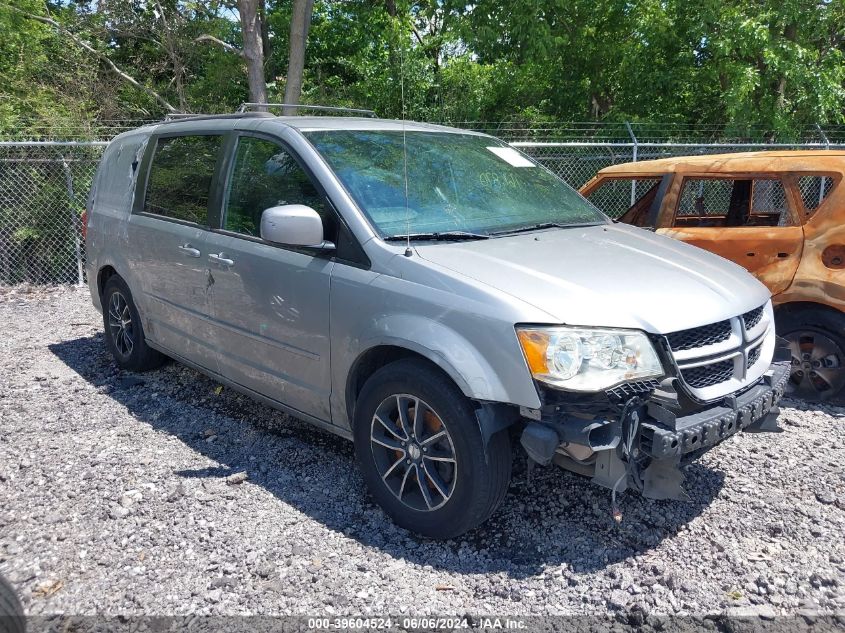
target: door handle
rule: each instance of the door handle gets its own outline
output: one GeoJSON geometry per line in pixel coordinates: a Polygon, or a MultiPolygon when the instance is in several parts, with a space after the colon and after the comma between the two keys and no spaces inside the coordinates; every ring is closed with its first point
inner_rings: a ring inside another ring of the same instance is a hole
{"type": "Polygon", "coordinates": [[[199,258],[201,254],[199,249],[192,247],[190,243],[186,243],[179,246],[179,250],[190,257],[199,258]]]}
{"type": "Polygon", "coordinates": [[[217,254],[209,254],[208,259],[213,262],[230,267],[234,265],[234,261],[232,259],[226,258],[224,253],[217,254]]]}

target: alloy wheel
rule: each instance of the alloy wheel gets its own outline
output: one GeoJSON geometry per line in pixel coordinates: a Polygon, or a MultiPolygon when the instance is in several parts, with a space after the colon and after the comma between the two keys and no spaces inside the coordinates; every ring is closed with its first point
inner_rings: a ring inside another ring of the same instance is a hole
{"type": "Polygon", "coordinates": [[[134,347],[134,332],[131,313],[127,302],[125,298],[121,293],[116,291],[111,294],[109,303],[108,316],[108,321],[110,333],[116,349],[123,357],[127,357],[131,355],[134,347]]]}
{"type": "Polygon", "coordinates": [[[784,336],[789,342],[792,357],[791,361],[790,394],[801,398],[813,400],[825,399],[840,392],[845,383],[845,351],[830,337],[816,330],[805,329],[788,333],[784,336]]]}
{"type": "Polygon", "coordinates": [[[424,512],[436,510],[445,505],[454,493],[458,470],[455,448],[448,430],[440,417],[431,406],[416,396],[405,394],[396,394],[384,399],[377,408],[371,422],[370,436],[372,453],[378,471],[384,483],[394,496],[410,509],[424,512]]]}

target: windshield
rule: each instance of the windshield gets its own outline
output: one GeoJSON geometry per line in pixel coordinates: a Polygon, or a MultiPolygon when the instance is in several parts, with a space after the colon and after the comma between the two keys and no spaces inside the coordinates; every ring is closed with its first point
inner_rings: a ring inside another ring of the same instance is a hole
{"type": "Polygon", "coordinates": [[[509,146],[493,138],[467,134],[409,131],[405,132],[407,164],[407,208],[402,131],[331,131],[312,131],[305,134],[327,161],[357,203],[384,237],[437,235],[469,238],[549,226],[604,223],[608,220],[598,210],[562,181],[509,146]]]}

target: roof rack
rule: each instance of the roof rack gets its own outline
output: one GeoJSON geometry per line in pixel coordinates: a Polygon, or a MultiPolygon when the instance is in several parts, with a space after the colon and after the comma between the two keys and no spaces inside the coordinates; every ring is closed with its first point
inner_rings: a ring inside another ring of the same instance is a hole
{"type": "Polygon", "coordinates": [[[310,110],[331,112],[355,114],[372,118],[376,118],[376,113],[371,110],[365,109],[318,105],[300,104],[272,103],[263,103],[248,102],[241,104],[237,111],[239,113],[248,113],[251,109],[272,107],[279,108],[308,109],[310,110]]]}
{"type": "Polygon", "coordinates": [[[200,113],[196,114],[190,113],[168,113],[162,123],[172,123],[180,121],[191,120],[191,121],[200,120],[218,119],[222,118],[227,119],[234,119],[256,117],[271,117],[272,115],[266,112],[237,112],[239,113],[219,114],[206,114],[200,113]]]}

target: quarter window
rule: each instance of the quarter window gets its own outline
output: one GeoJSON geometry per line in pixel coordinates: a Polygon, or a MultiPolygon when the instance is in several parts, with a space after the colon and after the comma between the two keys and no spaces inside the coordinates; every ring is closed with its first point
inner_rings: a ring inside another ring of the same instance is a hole
{"type": "Polygon", "coordinates": [[[790,226],[792,222],[783,185],[779,179],[685,179],[682,189],[674,225],[678,227],[741,227],[764,226],[790,226]]]}
{"type": "Polygon", "coordinates": [[[276,143],[258,138],[245,136],[238,140],[235,162],[230,182],[223,229],[250,236],[260,236],[260,222],[263,211],[273,206],[300,204],[311,207],[322,217],[326,239],[332,240],[332,219],[324,199],[306,173],[289,152],[276,143]]]}
{"type": "Polygon", "coordinates": [[[809,213],[815,211],[829,195],[834,185],[833,178],[824,176],[802,176],[798,178],[799,189],[805,209],[809,213]]]}
{"type": "Polygon", "coordinates": [[[208,225],[208,210],[211,188],[217,159],[222,143],[222,136],[218,135],[164,137],[158,139],[148,180],[143,211],[201,225],[208,225]]]}

